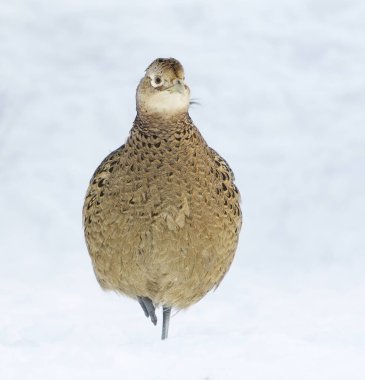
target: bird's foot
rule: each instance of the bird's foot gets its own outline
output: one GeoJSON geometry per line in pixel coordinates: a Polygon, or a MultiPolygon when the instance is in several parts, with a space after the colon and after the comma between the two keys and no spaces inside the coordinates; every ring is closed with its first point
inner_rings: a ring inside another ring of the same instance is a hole
{"type": "Polygon", "coordinates": [[[155,307],[151,299],[147,297],[142,297],[138,296],[137,298],[139,303],[141,306],[144,312],[146,317],[150,318],[153,324],[156,325],[157,323],[157,318],[155,312],[155,307]]]}

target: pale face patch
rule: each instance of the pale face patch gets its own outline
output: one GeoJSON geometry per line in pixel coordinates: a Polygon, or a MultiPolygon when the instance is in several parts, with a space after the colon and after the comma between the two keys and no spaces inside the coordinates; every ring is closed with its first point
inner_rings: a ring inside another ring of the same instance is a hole
{"type": "Polygon", "coordinates": [[[168,89],[163,91],[156,91],[143,99],[144,107],[149,111],[155,113],[177,113],[188,110],[190,99],[189,92],[185,89],[184,93],[174,92],[170,92],[168,89]]]}

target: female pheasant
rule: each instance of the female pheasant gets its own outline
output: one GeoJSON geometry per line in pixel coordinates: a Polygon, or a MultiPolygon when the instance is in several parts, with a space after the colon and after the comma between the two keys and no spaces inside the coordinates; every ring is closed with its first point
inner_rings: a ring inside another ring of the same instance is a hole
{"type": "Polygon", "coordinates": [[[145,314],[153,323],[157,323],[155,307],[162,305],[163,309],[162,340],[167,338],[171,308],[181,309],[186,308],[200,300],[205,294],[220,283],[230,266],[236,251],[241,224],[240,198],[238,190],[234,183],[234,175],[227,162],[208,146],[189,116],[190,91],[185,82],[184,70],[180,62],[172,58],[165,59],[159,58],[151,63],[139,84],[136,96],[137,114],[126,143],[107,156],[98,167],[91,179],[87,192],[83,209],[83,219],[86,242],[98,282],[104,290],[113,290],[138,300],[145,314]]]}

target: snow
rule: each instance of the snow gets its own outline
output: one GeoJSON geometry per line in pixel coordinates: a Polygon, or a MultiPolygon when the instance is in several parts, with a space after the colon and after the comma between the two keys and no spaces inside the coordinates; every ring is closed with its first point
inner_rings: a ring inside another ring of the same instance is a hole
{"type": "Polygon", "coordinates": [[[176,379],[219,380],[223,379],[286,380],[365,379],[365,243],[364,224],[365,202],[365,4],[362,0],[234,1],[187,0],[183,1],[55,0],[1,0],[0,5],[0,259],[0,379],[176,379]],[[156,57],[177,57],[184,65],[192,96],[202,104],[191,108],[191,116],[211,146],[225,157],[235,172],[238,186],[242,193],[245,224],[235,262],[219,289],[197,304],[172,316],[169,340],[160,341],[161,309],[157,329],[145,318],[138,304],[124,297],[101,292],[94,277],[83,238],[81,210],[88,181],[99,162],[126,139],[135,114],[134,91],[146,67],[156,57]]]}

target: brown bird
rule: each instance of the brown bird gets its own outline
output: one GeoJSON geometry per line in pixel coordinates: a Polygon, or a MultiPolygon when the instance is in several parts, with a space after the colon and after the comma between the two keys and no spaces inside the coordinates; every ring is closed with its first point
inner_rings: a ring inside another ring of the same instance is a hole
{"type": "Polygon", "coordinates": [[[151,63],[139,84],[136,95],[137,115],[126,143],[108,155],[95,171],[88,188],[83,210],[83,220],[86,241],[97,280],[103,289],[112,290],[138,300],[145,314],[156,325],[155,307],[162,305],[163,309],[162,340],[167,338],[171,308],[182,309],[194,304],[213,288],[218,286],[231,265],[237,246],[241,223],[240,198],[238,190],[234,183],[234,175],[228,164],[218,153],[208,146],[189,116],[190,91],[185,82],[184,70],[180,62],[172,58],[159,58],[151,63]]]}

